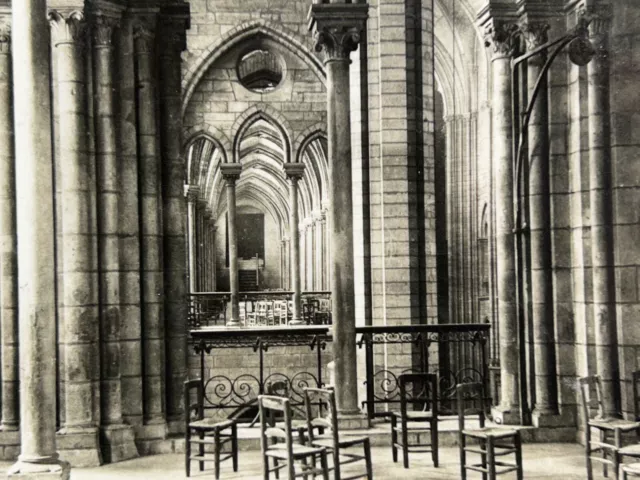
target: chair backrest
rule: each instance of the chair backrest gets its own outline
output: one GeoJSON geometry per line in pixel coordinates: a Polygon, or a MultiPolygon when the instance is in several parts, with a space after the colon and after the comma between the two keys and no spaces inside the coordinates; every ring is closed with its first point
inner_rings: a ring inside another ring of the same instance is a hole
{"type": "Polygon", "coordinates": [[[640,420],[640,370],[633,372],[632,376],[633,380],[633,390],[634,412],[635,420],[638,421],[640,420]]]}
{"type": "Polygon", "coordinates": [[[258,399],[260,422],[261,445],[263,454],[270,444],[270,440],[274,439],[281,442],[284,441],[289,458],[292,458],[293,452],[293,447],[291,425],[292,416],[291,415],[291,408],[289,399],[282,397],[267,395],[259,395],[258,399]],[[282,416],[284,428],[277,427],[270,421],[275,416],[282,416]]]}
{"type": "Polygon", "coordinates": [[[426,373],[406,373],[399,376],[400,399],[401,415],[406,417],[407,405],[424,406],[426,410],[431,410],[434,418],[437,418],[438,408],[437,375],[426,373]]]}
{"type": "Polygon", "coordinates": [[[580,389],[581,405],[585,422],[592,418],[590,406],[591,392],[595,390],[597,406],[597,416],[603,416],[604,412],[602,394],[602,389],[600,377],[597,375],[591,375],[593,376],[580,377],[578,381],[580,389]]]}
{"type": "Polygon", "coordinates": [[[482,383],[476,382],[459,384],[456,387],[458,410],[459,433],[465,429],[465,419],[469,416],[477,416],[481,428],[484,428],[485,422],[484,387],[482,383]]]}
{"type": "Polygon", "coordinates": [[[203,384],[201,379],[192,379],[184,382],[184,404],[186,408],[185,421],[187,428],[189,423],[192,421],[202,420],[204,417],[204,393],[203,384]]]}
{"type": "Polygon", "coordinates": [[[319,427],[322,429],[329,429],[334,446],[336,449],[339,441],[339,435],[337,419],[337,412],[335,396],[333,389],[305,388],[304,393],[305,407],[309,440],[313,443],[315,434],[315,428],[319,427]],[[323,416],[324,406],[328,407],[327,417],[323,416]]]}

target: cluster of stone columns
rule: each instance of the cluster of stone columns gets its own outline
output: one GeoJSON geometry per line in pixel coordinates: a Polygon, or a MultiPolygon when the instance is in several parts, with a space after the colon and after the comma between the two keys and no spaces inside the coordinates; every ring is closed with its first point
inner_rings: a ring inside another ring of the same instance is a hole
{"type": "Polygon", "coordinates": [[[300,243],[302,264],[302,291],[321,291],[328,290],[329,267],[328,262],[328,245],[330,240],[327,236],[326,220],[327,216],[327,209],[316,210],[299,224],[300,243]]]}
{"type": "Polygon", "coordinates": [[[200,187],[193,185],[189,185],[184,188],[187,199],[188,241],[189,288],[191,292],[211,292],[216,290],[216,256],[215,237],[216,229],[215,218],[208,204],[200,199],[200,187]]]}
{"type": "MultiPolygon", "coordinates": [[[[528,102],[538,79],[542,78],[536,101],[533,105],[527,134],[526,153],[520,180],[525,182],[522,194],[526,196],[523,223],[515,226],[514,207],[516,190],[514,164],[512,93],[512,76],[511,61],[516,55],[535,50],[548,40],[548,26],[544,19],[526,17],[519,25],[510,20],[492,19],[487,25],[487,45],[492,47],[493,92],[492,161],[495,186],[496,232],[496,277],[497,281],[501,387],[499,404],[494,413],[502,423],[519,423],[523,408],[530,409],[534,425],[556,425],[571,421],[573,414],[564,415],[558,404],[558,381],[555,346],[558,326],[554,319],[554,301],[551,228],[549,140],[549,111],[547,82],[545,77],[540,77],[546,57],[542,55],[531,56],[518,71],[527,78],[528,91],[520,98],[528,102]],[[525,270],[516,277],[515,230],[524,225],[526,229],[518,233],[528,240],[523,250],[525,270]],[[516,306],[518,284],[523,285],[524,319],[519,322],[516,306]],[[526,322],[529,326],[531,345],[519,345],[518,338],[526,322]],[[521,368],[524,355],[532,384],[526,384],[521,368]],[[532,401],[532,405],[521,405],[522,394],[532,401]],[[522,44],[527,50],[517,50],[522,44]]],[[[611,235],[610,136],[608,94],[607,17],[600,15],[591,15],[590,38],[598,53],[588,66],[589,162],[589,186],[591,210],[591,244],[596,372],[602,378],[605,416],[617,416],[620,393],[617,364],[612,240],[611,235]]]]}
{"type": "Polygon", "coordinates": [[[186,324],[185,207],[182,189],[180,97],[180,59],[188,12],[178,8],[166,13],[157,8],[130,12],[117,4],[103,2],[88,15],[82,7],[47,11],[45,0],[29,0],[12,5],[11,21],[0,10],[0,172],[3,184],[0,200],[0,223],[2,315],[2,429],[20,429],[22,454],[14,472],[40,470],[66,472],[57,462],[56,448],[75,465],[94,465],[138,456],[134,438],[148,442],[165,439],[169,427],[178,433],[183,424],[182,384],[186,375],[186,324]],[[162,32],[162,56],[156,51],[158,22],[162,32]],[[52,150],[51,109],[58,123],[52,150]],[[60,384],[56,389],[57,344],[59,348],[60,384]],[[20,398],[17,391],[18,371],[22,387],[20,398]],[[56,257],[53,252],[55,236],[59,239],[56,257]],[[11,138],[15,121],[15,147],[11,138]],[[48,103],[53,89],[54,103],[48,103]]]}

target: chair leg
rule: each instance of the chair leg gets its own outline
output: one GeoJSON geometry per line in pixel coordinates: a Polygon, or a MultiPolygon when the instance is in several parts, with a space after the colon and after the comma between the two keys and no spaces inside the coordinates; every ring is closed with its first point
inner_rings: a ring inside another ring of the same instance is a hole
{"type": "Polygon", "coordinates": [[[517,480],[523,480],[523,473],[522,450],[522,443],[520,433],[518,432],[514,440],[516,451],[515,453],[517,469],[517,480]]]}
{"type": "MultiPolygon", "coordinates": [[[[608,452],[606,448],[602,448],[602,457],[604,461],[603,464],[603,475],[606,479],[608,476],[608,466],[606,462],[607,458],[607,454],[608,452]]],[[[601,430],[600,433],[600,442],[605,444],[606,440],[606,436],[605,432],[601,430]]]]}
{"type": "Polygon", "coordinates": [[[438,468],[439,464],[438,438],[438,429],[437,422],[432,422],[430,427],[431,439],[432,460],[433,460],[434,467],[438,468]]]}
{"type": "Polygon", "coordinates": [[[460,475],[461,480],[466,480],[467,476],[466,475],[466,461],[465,440],[464,436],[460,431],[459,442],[460,466],[461,470],[460,475]]]}
{"type": "Polygon", "coordinates": [[[495,451],[494,440],[490,436],[487,440],[487,452],[488,474],[489,480],[496,480],[496,472],[495,455],[495,451]]]}
{"type": "Polygon", "coordinates": [[[329,480],[328,470],[328,466],[327,455],[326,450],[325,450],[321,452],[320,457],[320,461],[321,463],[323,480],[329,480]]]}
{"type": "Polygon", "coordinates": [[[486,453],[487,449],[487,445],[486,441],[482,440],[480,441],[481,449],[484,453],[481,454],[481,464],[484,471],[482,474],[482,478],[483,480],[487,480],[488,473],[487,466],[487,455],[486,453]]]}
{"type": "Polygon", "coordinates": [[[396,429],[397,423],[395,416],[391,416],[391,434],[392,454],[393,462],[396,463],[397,461],[397,446],[396,448],[397,440],[397,433],[396,429]]]}
{"type": "Polygon", "coordinates": [[[404,468],[409,468],[408,436],[407,427],[407,423],[403,418],[401,421],[402,426],[402,430],[401,434],[402,438],[402,444],[403,462],[404,468]]]}
{"type": "Polygon", "coordinates": [[[270,476],[269,457],[263,454],[263,479],[265,480],[269,480],[270,476]]]}
{"type": "Polygon", "coordinates": [[[364,442],[364,448],[365,460],[366,466],[367,480],[371,480],[373,479],[372,470],[371,449],[370,444],[370,440],[367,438],[364,442]]]}
{"type": "Polygon", "coordinates": [[[237,428],[237,424],[234,423],[232,426],[232,443],[231,441],[232,449],[232,453],[233,471],[236,472],[238,471],[238,443],[237,428]]]}
{"type": "Polygon", "coordinates": [[[337,480],[341,480],[341,470],[339,454],[339,448],[334,448],[333,450],[332,448],[334,467],[334,479],[337,480]]]}
{"type": "Polygon", "coordinates": [[[278,460],[274,458],[273,460],[274,464],[274,468],[275,476],[276,480],[279,480],[280,472],[279,464],[278,460]]]}
{"type": "Polygon", "coordinates": [[[214,460],[215,476],[216,480],[218,480],[220,475],[220,452],[221,448],[220,441],[220,432],[217,428],[214,431],[214,460]]]}
{"type": "Polygon", "coordinates": [[[591,439],[587,438],[585,444],[586,465],[587,473],[587,480],[593,480],[593,466],[591,458],[591,449],[590,440],[591,439]]]}
{"type": "MultiPolygon", "coordinates": [[[[199,471],[203,472],[204,468],[204,459],[203,461],[204,455],[204,443],[200,442],[198,446],[199,456],[200,454],[199,463],[199,471]]],[[[203,431],[198,431],[198,436],[200,440],[204,440],[205,435],[203,431]]]]}
{"type": "Polygon", "coordinates": [[[186,432],[185,439],[185,465],[186,477],[190,477],[190,463],[191,449],[190,434],[190,430],[188,427],[186,432]]]}

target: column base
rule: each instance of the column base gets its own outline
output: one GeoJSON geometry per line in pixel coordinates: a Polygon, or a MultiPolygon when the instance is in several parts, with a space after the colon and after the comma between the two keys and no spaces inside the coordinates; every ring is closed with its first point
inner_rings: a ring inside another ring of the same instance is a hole
{"type": "Polygon", "coordinates": [[[242,327],[242,324],[239,319],[231,319],[226,323],[226,327],[242,327]]]}
{"type": "Polygon", "coordinates": [[[541,408],[543,409],[535,408],[532,412],[532,420],[533,426],[540,428],[541,427],[567,427],[576,425],[576,417],[574,412],[563,412],[559,413],[553,409],[541,408]]]}
{"type": "Polygon", "coordinates": [[[30,463],[19,461],[12,466],[10,468],[7,473],[7,478],[14,478],[24,480],[38,479],[67,480],[70,478],[70,464],[59,460],[52,463],[42,464],[34,463],[30,463]]]}
{"type": "Polygon", "coordinates": [[[170,436],[175,435],[184,435],[185,431],[185,421],[184,416],[180,415],[179,417],[171,418],[167,419],[168,433],[170,436]]]}
{"type": "Polygon", "coordinates": [[[298,318],[298,319],[293,318],[289,323],[289,325],[296,326],[303,325],[304,323],[303,321],[298,318]]]}
{"type": "Polygon", "coordinates": [[[139,425],[134,427],[136,440],[163,440],[167,438],[168,430],[167,422],[163,419],[158,419],[156,420],[148,420],[145,425],[139,425]]]}
{"type": "Polygon", "coordinates": [[[515,406],[512,407],[498,406],[492,408],[492,412],[493,420],[496,424],[507,425],[518,425],[521,423],[520,412],[519,407],[515,406]]]}
{"type": "Polygon", "coordinates": [[[120,424],[115,425],[104,426],[101,431],[101,444],[103,456],[105,463],[114,463],[130,459],[140,457],[135,442],[135,436],[133,428],[128,425],[120,424]]]}
{"type": "Polygon", "coordinates": [[[92,427],[66,427],[57,432],[56,439],[58,450],[62,457],[73,467],[95,467],[103,464],[99,439],[99,432],[98,428],[92,427]]]}
{"type": "Polygon", "coordinates": [[[338,429],[342,431],[343,430],[361,430],[370,428],[370,423],[368,417],[364,414],[358,410],[354,412],[338,412],[338,429]]]}

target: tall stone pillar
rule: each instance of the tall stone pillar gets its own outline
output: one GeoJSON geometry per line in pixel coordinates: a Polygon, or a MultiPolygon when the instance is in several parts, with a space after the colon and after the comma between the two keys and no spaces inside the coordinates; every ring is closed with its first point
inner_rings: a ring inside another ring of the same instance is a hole
{"type": "Polygon", "coordinates": [[[31,478],[69,479],[69,464],[59,461],[56,449],[56,361],[56,316],[55,293],[52,287],[56,281],[54,258],[54,235],[52,136],[50,93],[50,52],[46,0],[23,0],[12,4],[13,54],[12,68],[14,92],[20,92],[14,96],[16,197],[22,200],[16,204],[19,302],[20,422],[21,452],[17,462],[8,470],[8,478],[31,478]]]}
{"type": "Polygon", "coordinates": [[[238,268],[237,234],[236,227],[236,184],[243,166],[239,163],[227,163],[220,165],[221,173],[226,181],[227,195],[228,220],[229,262],[229,270],[230,292],[231,314],[227,324],[229,326],[240,326],[239,313],[239,298],[238,293],[239,289],[238,268]]]}
{"type": "Polygon", "coordinates": [[[120,234],[120,258],[119,262],[120,280],[121,324],[120,333],[122,402],[122,414],[126,423],[137,428],[143,424],[143,396],[142,347],[140,259],[140,233],[138,169],[138,148],[136,102],[137,93],[135,76],[133,28],[134,18],[130,13],[124,12],[120,25],[114,34],[115,52],[115,69],[117,73],[114,79],[117,93],[116,98],[116,134],[118,149],[118,179],[120,186],[118,226],[120,234]]]}
{"type": "Polygon", "coordinates": [[[319,290],[324,291],[328,289],[327,282],[328,273],[326,267],[327,259],[326,228],[326,212],[323,208],[319,213],[318,226],[318,265],[319,273],[318,271],[319,290]]]}
{"type": "MultiPolygon", "coordinates": [[[[557,397],[554,336],[554,309],[552,277],[550,213],[549,144],[548,91],[545,77],[532,111],[528,132],[529,164],[529,219],[531,259],[531,295],[534,350],[535,399],[533,418],[537,425],[544,425],[544,417],[557,413],[557,397]]],[[[548,23],[531,22],[523,26],[528,49],[533,50],[547,42],[548,23]]],[[[528,59],[527,72],[531,98],[533,88],[541,72],[547,56],[537,55],[528,59]]]]}
{"type": "Polygon", "coordinates": [[[189,289],[192,293],[197,291],[196,251],[197,245],[196,231],[197,211],[197,203],[200,190],[198,186],[193,185],[185,186],[185,195],[187,199],[187,227],[188,249],[188,265],[189,289]]]}
{"type": "Polygon", "coordinates": [[[203,210],[203,268],[203,291],[210,291],[211,267],[211,223],[212,217],[211,210],[207,205],[203,210]]]}
{"type": "Polygon", "coordinates": [[[136,457],[138,453],[134,441],[134,434],[131,426],[124,425],[122,411],[121,361],[120,338],[121,323],[120,272],[120,234],[118,220],[120,213],[120,184],[118,176],[117,143],[115,133],[113,51],[112,37],[114,28],[118,27],[120,11],[107,14],[97,11],[92,23],[95,90],[94,100],[96,148],[98,231],[98,249],[100,296],[101,379],[100,398],[101,407],[100,420],[102,427],[102,450],[105,462],[117,462],[136,457]]]}
{"type": "Polygon", "coordinates": [[[97,262],[95,246],[96,225],[91,212],[93,172],[89,168],[88,121],[87,115],[86,24],[83,12],[75,10],[70,12],[52,11],[49,15],[56,52],[57,94],[60,135],[59,144],[62,214],[62,302],[61,317],[64,347],[64,380],[65,384],[64,421],[59,445],[74,466],[98,465],[102,463],[98,440],[100,372],[97,360],[100,354],[99,341],[100,335],[97,262]],[[78,440],[82,442],[82,449],[76,448],[78,440]]]}
{"type": "Polygon", "coordinates": [[[289,219],[290,229],[290,254],[291,276],[291,283],[290,287],[293,291],[293,315],[290,324],[295,325],[302,323],[301,308],[301,295],[302,291],[301,270],[300,241],[300,236],[298,233],[299,217],[298,192],[299,188],[298,183],[303,176],[305,168],[305,165],[301,163],[286,163],[284,166],[285,172],[289,180],[289,207],[290,215],[289,219]]]}
{"type": "Polygon", "coordinates": [[[215,216],[213,217],[211,228],[211,241],[212,263],[212,270],[211,287],[211,291],[214,292],[217,290],[217,250],[216,246],[217,238],[217,226],[215,223],[215,216]]]}
{"type": "Polygon", "coordinates": [[[316,29],[316,49],[324,51],[324,61],[327,73],[327,127],[328,141],[330,218],[332,274],[331,279],[333,331],[334,369],[337,409],[341,415],[359,414],[355,322],[353,222],[351,152],[349,55],[357,49],[367,17],[368,5],[361,4],[332,3],[328,4],[314,4],[311,8],[311,27],[316,29]]]}
{"type": "Polygon", "coordinates": [[[18,289],[16,213],[16,180],[14,148],[14,121],[12,96],[11,40],[10,15],[0,15],[0,257],[0,337],[1,351],[0,355],[1,399],[1,423],[3,431],[17,431],[19,424],[19,412],[18,311],[18,289]]]}
{"type": "Polygon", "coordinates": [[[161,31],[159,57],[160,95],[160,107],[162,179],[163,242],[165,333],[167,381],[166,390],[166,412],[170,433],[182,433],[184,429],[184,405],[183,384],[187,377],[187,308],[187,271],[185,260],[186,203],[183,196],[184,164],[182,153],[181,76],[181,53],[186,47],[185,31],[188,20],[189,11],[187,5],[183,12],[172,11],[171,16],[161,16],[160,26],[161,31]]]}
{"type": "Polygon", "coordinates": [[[599,10],[593,12],[589,30],[590,39],[596,50],[596,54],[588,66],[589,184],[591,212],[591,252],[593,284],[593,294],[596,370],[602,381],[603,391],[604,415],[610,417],[619,416],[620,389],[617,357],[614,264],[612,245],[611,149],[609,66],[609,56],[608,31],[610,27],[610,11],[599,10]]]}
{"type": "Polygon", "coordinates": [[[500,404],[495,410],[496,418],[504,424],[519,423],[520,417],[518,333],[516,299],[516,288],[517,284],[514,245],[514,196],[512,142],[511,59],[516,46],[514,36],[517,26],[509,24],[495,23],[488,30],[486,36],[486,44],[492,47],[493,93],[492,105],[493,109],[492,135],[493,155],[493,175],[496,186],[496,260],[498,299],[498,316],[500,324],[499,342],[500,346],[500,377],[501,385],[500,404]]]}
{"type": "Polygon", "coordinates": [[[134,28],[135,66],[135,75],[137,88],[137,116],[139,155],[138,161],[140,226],[142,335],[144,361],[143,366],[144,419],[145,427],[143,435],[147,438],[165,438],[167,431],[165,412],[165,332],[163,266],[163,234],[161,186],[161,161],[158,146],[158,121],[156,107],[156,68],[154,60],[156,21],[155,13],[137,16],[134,28]]]}

